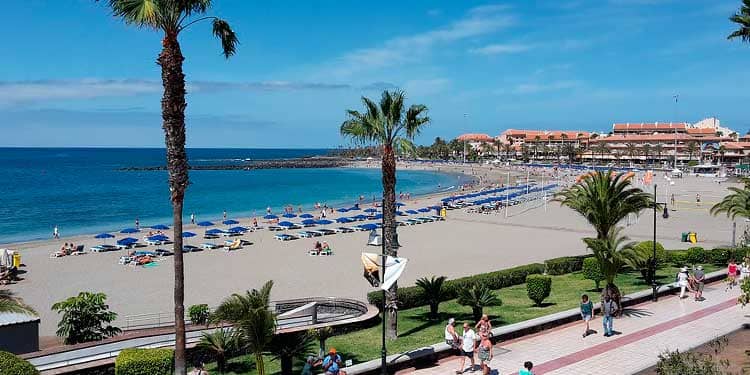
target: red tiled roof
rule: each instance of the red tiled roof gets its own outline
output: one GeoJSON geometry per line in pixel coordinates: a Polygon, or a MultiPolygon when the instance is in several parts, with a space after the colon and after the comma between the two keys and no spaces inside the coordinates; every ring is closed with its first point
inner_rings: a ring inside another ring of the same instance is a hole
{"type": "Polygon", "coordinates": [[[467,133],[469,134],[464,134],[457,137],[457,140],[462,141],[469,141],[486,142],[490,142],[494,141],[494,138],[486,134],[481,134],[467,133]]]}
{"type": "Polygon", "coordinates": [[[737,150],[741,150],[750,149],[750,142],[723,142],[720,144],[726,148],[726,149],[737,150]]]}
{"type": "Polygon", "coordinates": [[[687,128],[687,123],[682,122],[678,123],[662,123],[657,122],[653,123],[617,123],[613,124],[614,131],[650,131],[683,129],[683,130],[687,128]]]}
{"type": "Polygon", "coordinates": [[[687,128],[687,133],[693,135],[713,135],[716,133],[715,129],[705,128],[687,128]]]}
{"type": "Polygon", "coordinates": [[[614,142],[627,142],[631,141],[636,142],[654,141],[669,142],[673,142],[675,139],[679,141],[688,141],[692,140],[704,142],[707,141],[720,141],[729,139],[724,137],[709,136],[707,137],[694,137],[694,136],[682,133],[679,134],[667,133],[661,134],[618,134],[606,137],[601,137],[590,140],[593,142],[603,142],[607,143],[614,142]]]}
{"type": "Polygon", "coordinates": [[[562,134],[566,135],[568,140],[576,140],[579,134],[584,138],[588,138],[591,134],[589,132],[581,131],[549,131],[527,130],[508,129],[502,134],[508,137],[522,137],[526,140],[533,141],[537,135],[542,140],[549,140],[549,136],[551,135],[553,140],[562,140],[562,134]]]}

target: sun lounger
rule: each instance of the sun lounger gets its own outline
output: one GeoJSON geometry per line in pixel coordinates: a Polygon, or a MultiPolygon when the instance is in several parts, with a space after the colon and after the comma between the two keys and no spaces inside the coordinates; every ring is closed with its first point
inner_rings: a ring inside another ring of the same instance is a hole
{"type": "Polygon", "coordinates": [[[172,251],[164,249],[158,249],[154,250],[154,253],[159,256],[170,256],[174,255],[172,251]]]}
{"type": "Polygon", "coordinates": [[[349,227],[339,227],[334,230],[338,233],[350,233],[355,231],[355,230],[349,227]]]}
{"type": "Polygon", "coordinates": [[[329,256],[333,255],[333,251],[330,248],[326,250],[322,250],[319,255],[322,256],[329,256]]]}
{"type": "Polygon", "coordinates": [[[241,249],[242,247],[242,241],[238,239],[237,240],[225,242],[225,246],[222,248],[226,251],[229,251],[241,249]]]}
{"type": "Polygon", "coordinates": [[[414,219],[408,219],[404,222],[408,225],[412,225],[419,224],[423,223],[421,221],[414,219]]]}
{"type": "Polygon", "coordinates": [[[304,238],[310,238],[315,237],[323,235],[319,233],[314,231],[301,231],[297,233],[298,236],[304,238]]]}
{"type": "Polygon", "coordinates": [[[103,244],[101,245],[97,245],[91,248],[90,251],[95,252],[103,252],[119,250],[118,246],[103,244]]]}
{"type": "Polygon", "coordinates": [[[444,221],[445,219],[444,217],[440,216],[430,216],[430,218],[431,218],[435,221],[444,221]]]}
{"type": "Polygon", "coordinates": [[[331,249],[325,250],[321,250],[318,254],[318,251],[314,249],[310,250],[309,249],[308,255],[313,256],[328,256],[333,255],[333,253],[331,249]]]}
{"type": "Polygon", "coordinates": [[[191,252],[200,251],[204,250],[202,248],[191,245],[183,245],[183,252],[187,253],[191,252]]]}
{"type": "Polygon", "coordinates": [[[120,257],[118,260],[118,264],[123,265],[129,264],[130,263],[134,260],[133,257],[125,255],[124,256],[120,256],[120,257]]]}
{"type": "Polygon", "coordinates": [[[205,239],[218,239],[220,236],[216,234],[206,234],[202,237],[205,239]]]}
{"type": "Polygon", "coordinates": [[[281,231],[285,230],[285,228],[280,226],[272,225],[268,227],[269,232],[270,231],[281,231]]]}
{"type": "Polygon", "coordinates": [[[279,234],[275,235],[275,237],[277,240],[286,241],[299,239],[300,238],[294,235],[282,233],[283,234],[279,234]]]}
{"type": "Polygon", "coordinates": [[[435,220],[429,217],[419,217],[415,219],[418,220],[422,222],[423,223],[430,222],[434,222],[435,220]]]}
{"type": "Polygon", "coordinates": [[[336,233],[336,231],[331,229],[323,228],[325,229],[319,229],[315,231],[318,232],[322,233],[322,235],[331,235],[336,233]]]}
{"type": "Polygon", "coordinates": [[[216,244],[211,242],[205,242],[201,244],[201,247],[204,249],[209,249],[207,250],[215,249],[219,247],[220,246],[216,244]]]}

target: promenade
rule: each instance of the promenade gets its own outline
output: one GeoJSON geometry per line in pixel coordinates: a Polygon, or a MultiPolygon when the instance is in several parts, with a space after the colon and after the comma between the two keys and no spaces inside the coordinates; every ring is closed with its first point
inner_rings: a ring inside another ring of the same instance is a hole
{"type": "MultiPolygon", "coordinates": [[[[705,301],[697,302],[691,297],[680,300],[677,296],[661,297],[657,303],[650,302],[626,308],[622,317],[614,320],[615,335],[608,338],[603,336],[601,315],[596,316],[590,327],[598,332],[583,338],[583,327],[580,321],[533,335],[498,343],[494,347],[494,357],[490,364],[494,374],[517,374],[525,361],[533,361],[535,374],[632,374],[657,364],[659,354],[667,350],[687,350],[741,328],[742,324],[749,322],[750,308],[743,309],[735,303],[740,289],[726,290],[725,282],[718,282],[706,286],[704,294],[705,301]]],[[[437,365],[427,368],[402,370],[397,374],[431,375],[455,373],[459,365],[458,356],[442,360],[437,365]]],[[[481,374],[477,360],[476,372],[481,374]]],[[[467,359],[466,368],[470,365],[467,359]]]]}

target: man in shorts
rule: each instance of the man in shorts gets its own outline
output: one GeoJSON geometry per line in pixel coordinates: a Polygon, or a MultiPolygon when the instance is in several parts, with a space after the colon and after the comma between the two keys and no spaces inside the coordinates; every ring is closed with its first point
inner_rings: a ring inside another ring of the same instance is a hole
{"type": "Polygon", "coordinates": [[[696,269],[693,274],[693,278],[695,283],[695,301],[703,301],[702,293],[704,289],[705,278],[705,274],[703,270],[703,267],[699,265],[696,269]]]}
{"type": "Polygon", "coordinates": [[[474,356],[474,351],[476,343],[478,337],[471,327],[467,321],[463,325],[463,334],[461,340],[461,346],[462,354],[460,366],[459,370],[456,371],[457,374],[463,374],[465,367],[465,361],[467,357],[470,358],[471,366],[469,371],[474,372],[475,363],[474,356]]]}

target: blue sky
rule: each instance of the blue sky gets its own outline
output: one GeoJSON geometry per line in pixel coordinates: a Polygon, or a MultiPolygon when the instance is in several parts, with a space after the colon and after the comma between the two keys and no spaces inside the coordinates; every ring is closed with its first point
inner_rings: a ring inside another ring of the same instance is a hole
{"type": "MultiPolygon", "coordinates": [[[[241,40],[237,55],[225,61],[207,23],[188,30],[181,37],[189,92],[187,113],[188,147],[334,147],[347,144],[337,133],[347,108],[360,109],[360,96],[378,97],[383,89],[403,88],[410,102],[428,105],[432,122],[417,141],[428,144],[436,136],[451,138],[465,132],[482,132],[496,135],[506,128],[608,130],[613,122],[694,121],[717,115],[723,124],[743,133],[749,129],[746,107],[750,95],[748,69],[750,46],[724,38],[734,29],[727,19],[739,6],[740,0],[585,0],[488,2],[484,1],[282,1],[216,0],[212,13],[228,20],[241,40]],[[671,96],[681,95],[676,105],[671,96]]],[[[33,0],[4,3],[7,16],[0,25],[4,51],[0,69],[0,146],[131,146],[158,147],[163,145],[159,111],[161,90],[159,69],[155,62],[162,38],[158,32],[131,27],[112,17],[104,5],[90,0],[49,1],[33,0]]]]}

